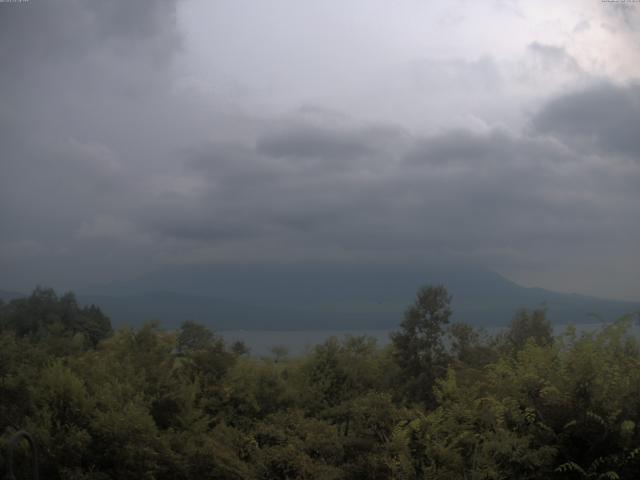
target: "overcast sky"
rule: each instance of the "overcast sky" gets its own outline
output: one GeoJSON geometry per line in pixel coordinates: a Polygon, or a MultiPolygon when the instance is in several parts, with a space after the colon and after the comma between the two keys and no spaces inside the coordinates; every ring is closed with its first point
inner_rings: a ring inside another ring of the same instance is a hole
{"type": "Polygon", "coordinates": [[[0,3],[0,289],[30,290],[37,283],[76,289],[183,263],[383,262],[402,263],[437,259],[486,266],[523,284],[622,299],[640,300],[640,4],[577,0],[396,1],[368,0],[279,1],[219,0],[31,0],[25,3],[0,3]]]}

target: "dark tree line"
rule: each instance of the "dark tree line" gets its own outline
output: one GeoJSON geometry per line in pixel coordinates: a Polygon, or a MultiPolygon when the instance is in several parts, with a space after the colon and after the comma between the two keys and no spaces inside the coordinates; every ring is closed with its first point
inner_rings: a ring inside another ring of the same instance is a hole
{"type": "MultiPolygon", "coordinates": [[[[0,449],[14,431],[23,428],[32,433],[40,447],[42,478],[89,480],[126,479],[504,479],[640,479],[640,341],[631,333],[629,317],[590,333],[579,334],[572,328],[555,338],[543,310],[517,312],[509,328],[493,337],[466,324],[451,323],[450,296],[442,286],[421,288],[388,346],[381,349],[371,337],[330,338],[304,355],[291,358],[284,349],[274,349],[272,358],[251,357],[242,343],[231,345],[203,325],[186,321],[178,331],[163,331],[158,323],[112,331],[108,318],[96,307],[79,307],[72,293],[58,297],[52,290],[36,289],[30,297],[0,304],[0,449]]],[[[27,479],[29,463],[18,454],[17,462],[27,479]]],[[[6,469],[4,452],[0,456],[0,474],[6,469]]]]}

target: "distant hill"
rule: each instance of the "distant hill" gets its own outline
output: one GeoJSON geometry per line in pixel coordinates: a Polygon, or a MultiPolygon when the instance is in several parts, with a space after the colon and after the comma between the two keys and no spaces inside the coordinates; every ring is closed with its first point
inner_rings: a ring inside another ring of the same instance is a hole
{"type": "Polygon", "coordinates": [[[279,329],[306,330],[339,329],[386,329],[398,326],[405,309],[412,301],[419,286],[429,284],[444,284],[453,295],[454,320],[463,321],[479,326],[500,326],[509,322],[517,309],[546,306],[549,317],[554,323],[582,323],[596,321],[590,314],[609,321],[625,314],[640,310],[640,303],[615,301],[574,294],[565,294],[537,288],[525,288],[494,272],[476,268],[429,266],[404,267],[358,266],[327,266],[252,267],[178,268],[162,271],[131,281],[93,288],[91,293],[79,293],[81,303],[96,303],[111,317],[114,325],[138,324],[147,319],[159,319],[167,326],[174,326],[186,319],[200,321],[218,330],[233,329],[275,330],[279,329]]]}

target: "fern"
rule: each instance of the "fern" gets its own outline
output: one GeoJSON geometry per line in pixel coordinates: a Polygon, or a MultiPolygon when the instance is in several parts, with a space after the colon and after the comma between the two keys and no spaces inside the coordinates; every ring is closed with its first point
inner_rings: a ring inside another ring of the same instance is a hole
{"type": "Polygon", "coordinates": [[[598,475],[597,480],[620,480],[619,476],[616,472],[610,471],[598,475]]]}
{"type": "Polygon", "coordinates": [[[557,467],[555,471],[559,473],[579,473],[583,478],[587,478],[587,473],[577,463],[573,462],[567,462],[557,467]]]}

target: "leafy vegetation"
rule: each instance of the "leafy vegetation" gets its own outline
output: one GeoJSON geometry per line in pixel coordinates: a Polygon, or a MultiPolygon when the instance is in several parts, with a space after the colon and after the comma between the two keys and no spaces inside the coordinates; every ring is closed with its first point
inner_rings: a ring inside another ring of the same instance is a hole
{"type": "MultiPolygon", "coordinates": [[[[272,358],[251,358],[242,344],[228,345],[205,326],[186,321],[178,331],[163,331],[157,323],[112,331],[108,318],[96,307],[79,308],[72,293],[58,297],[52,290],[36,289],[30,297],[0,305],[0,429],[2,450],[11,434],[22,427],[32,433],[40,446],[42,478],[87,480],[126,479],[573,479],[640,479],[640,341],[630,333],[633,318],[627,317],[593,332],[578,334],[573,328],[554,338],[543,311],[518,311],[510,327],[493,338],[465,324],[450,324],[450,297],[443,287],[421,288],[388,346],[382,349],[369,337],[330,338],[302,357],[291,357],[283,347],[274,348],[272,358]]],[[[0,471],[6,470],[5,456],[0,457],[0,471]]],[[[16,458],[26,470],[29,462],[16,458]]]]}

